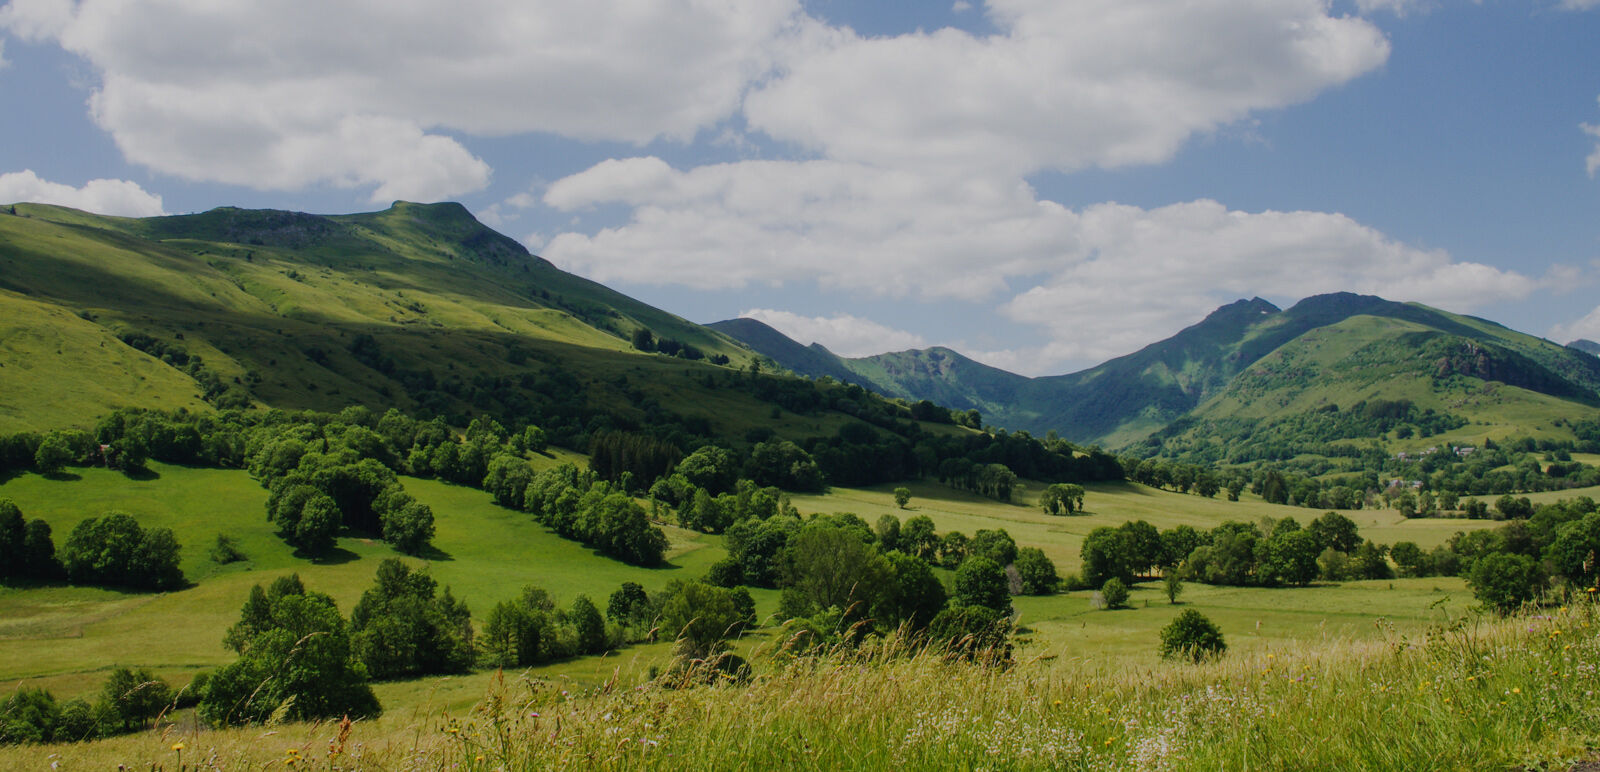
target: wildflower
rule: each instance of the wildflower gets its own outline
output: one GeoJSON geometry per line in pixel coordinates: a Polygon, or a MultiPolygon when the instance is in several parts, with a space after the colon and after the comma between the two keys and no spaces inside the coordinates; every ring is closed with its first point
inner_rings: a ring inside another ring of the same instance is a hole
{"type": "Polygon", "coordinates": [[[182,741],[175,743],[171,746],[171,750],[176,751],[182,751],[186,746],[182,741]]]}
{"type": "Polygon", "coordinates": [[[1511,691],[1514,694],[1520,694],[1521,692],[1520,687],[1513,687],[1511,691]]]}

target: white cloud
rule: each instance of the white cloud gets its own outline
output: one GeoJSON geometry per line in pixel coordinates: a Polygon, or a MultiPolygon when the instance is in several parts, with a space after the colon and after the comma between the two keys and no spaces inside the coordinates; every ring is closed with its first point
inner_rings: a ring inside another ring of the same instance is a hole
{"type": "Polygon", "coordinates": [[[953,4],[951,10],[955,13],[962,13],[972,10],[973,6],[968,0],[957,0],[953,4]]]}
{"type": "Polygon", "coordinates": [[[542,255],[561,266],[602,281],[621,280],[725,289],[796,280],[815,281],[825,288],[858,293],[938,299],[982,300],[1006,289],[1006,278],[1045,270],[1051,256],[1072,240],[1076,216],[1059,205],[1038,199],[1021,180],[943,177],[832,161],[754,161],[706,166],[678,172],[654,157],[607,161],[548,186],[543,202],[566,212],[604,204],[621,204],[634,208],[631,222],[593,234],[562,232],[545,245],[542,255]]]}
{"type": "Polygon", "coordinates": [[[1559,324],[1552,327],[1545,337],[1556,342],[1564,344],[1580,338],[1600,342],[1600,305],[1583,317],[1566,324],[1559,324]]]}
{"type": "Polygon", "coordinates": [[[1543,285],[1530,277],[1480,264],[1455,262],[1445,253],[1403,245],[1342,215],[1316,212],[1232,212],[1215,201],[1202,200],[1150,210],[1113,204],[1095,205],[1082,212],[1080,253],[1039,284],[1020,293],[1002,308],[1009,318],[1048,329],[1048,360],[1096,360],[1132,351],[1197,321],[1223,302],[1259,295],[1291,300],[1325,292],[1352,291],[1464,310],[1496,300],[1525,297],[1543,285]]]}
{"type": "Polygon", "coordinates": [[[1586,133],[1595,137],[1597,141],[1595,149],[1586,159],[1586,166],[1587,172],[1592,179],[1595,175],[1597,170],[1600,170],[1600,125],[1581,124],[1581,129],[1586,133]]]}
{"type": "Polygon", "coordinates": [[[0,202],[13,203],[29,202],[59,205],[106,215],[137,217],[164,215],[162,196],[147,192],[136,183],[124,180],[102,179],[90,180],[80,188],[41,179],[31,169],[18,172],[0,174],[0,202]]]}
{"type": "Polygon", "coordinates": [[[863,297],[879,295],[994,303],[1008,318],[1040,329],[1047,342],[1036,351],[993,352],[983,362],[1033,362],[1025,371],[1040,372],[1065,363],[1083,364],[1130,351],[1196,321],[1222,303],[1256,294],[1285,299],[1348,290],[1466,310],[1497,300],[1526,297],[1544,283],[1514,272],[1452,260],[1447,253],[1404,245],[1343,215],[1314,212],[1239,212],[1207,199],[1154,209],[1103,203],[1077,211],[1037,198],[1030,187],[1014,180],[940,177],[838,162],[742,162],[677,171],[655,157],[608,161],[549,186],[544,202],[567,212],[605,204],[625,204],[635,212],[628,223],[593,234],[558,233],[541,253],[563,267],[600,279],[723,289],[801,281],[863,297]]]}
{"type": "Polygon", "coordinates": [[[1559,7],[1565,10],[1579,11],[1592,9],[1600,7],[1600,0],[1561,0],[1559,7]]]}
{"type": "Polygon", "coordinates": [[[179,177],[294,190],[317,184],[374,188],[374,200],[402,197],[432,200],[483,188],[490,169],[447,132],[481,135],[549,132],[582,139],[642,143],[658,138],[686,140],[734,113],[748,84],[766,72],[802,23],[797,0],[673,0],[666,2],[614,0],[530,4],[513,0],[462,0],[447,7],[420,0],[290,0],[217,4],[211,0],[159,0],[137,3],[109,0],[15,0],[0,11],[0,27],[24,39],[50,39],[85,58],[101,75],[91,103],[94,117],[130,160],[179,177]]]}
{"type": "Polygon", "coordinates": [[[776,138],[816,150],[828,158],[904,168],[943,168],[1024,174],[1039,170],[1154,163],[1168,160],[1189,137],[1247,118],[1252,112],[1295,104],[1377,68],[1386,60],[1390,47],[1380,31],[1365,19],[1330,16],[1325,0],[1252,0],[1248,2],[1169,3],[1140,0],[991,0],[986,11],[1001,34],[980,37],[953,28],[888,37],[863,37],[844,29],[808,37],[808,48],[788,61],[780,76],[756,89],[745,101],[748,124],[776,138]]]}
{"type": "Polygon", "coordinates": [[[1356,5],[1359,12],[1366,15],[1370,15],[1380,11],[1387,12],[1399,17],[1404,17],[1413,13],[1431,11],[1435,6],[1435,2],[1431,0],[1356,0],[1356,5]]]}
{"type": "Polygon", "coordinates": [[[902,350],[927,347],[927,341],[921,336],[849,314],[839,314],[829,317],[811,317],[780,310],[755,308],[742,311],[739,316],[761,321],[802,344],[820,343],[834,353],[848,357],[857,357],[902,350]]]}

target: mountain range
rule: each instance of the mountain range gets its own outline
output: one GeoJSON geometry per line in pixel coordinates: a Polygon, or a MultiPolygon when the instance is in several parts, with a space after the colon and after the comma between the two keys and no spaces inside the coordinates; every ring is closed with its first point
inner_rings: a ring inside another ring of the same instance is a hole
{"type": "Polygon", "coordinates": [[[976,409],[993,425],[1039,433],[1054,431],[1068,440],[1123,448],[1186,417],[1224,417],[1253,412],[1259,418],[1332,404],[1406,395],[1426,407],[1445,407],[1446,383],[1452,376],[1507,386],[1520,403],[1572,402],[1576,410],[1594,406],[1600,395],[1600,363],[1585,340],[1566,347],[1514,331],[1490,321],[1365,295],[1337,293],[1309,297],[1284,310],[1258,297],[1221,306],[1198,323],[1135,352],[1073,374],[1030,378],[989,367],[941,346],[858,358],[841,358],[819,345],[802,346],[756,320],[738,319],[709,324],[799,374],[826,375],[908,400],[926,399],[957,409],[976,409]]]}
{"type": "Polygon", "coordinates": [[[1205,427],[1240,420],[1269,424],[1307,412],[1393,399],[1454,416],[1464,434],[1562,436],[1565,417],[1592,415],[1600,401],[1600,346],[1585,340],[1562,346],[1481,319],[1371,296],[1339,293],[1309,297],[1284,310],[1258,297],[1230,303],[1169,338],[1078,373],[1030,378],[987,366],[942,346],[851,359],[796,341],[753,319],[699,325],[559,269],[480,223],[461,205],[396,203],[384,211],[336,216],[225,207],[198,214],[138,219],[99,216],[54,206],[19,204],[0,210],[0,432],[86,423],[118,406],[202,409],[248,406],[335,410],[354,403],[459,418],[482,409],[523,416],[556,399],[579,399],[608,416],[595,426],[644,423],[669,412],[728,438],[825,430],[757,401],[734,402],[716,378],[753,364],[860,386],[889,398],[978,412],[989,425],[1111,448],[1149,447],[1150,438],[1204,443],[1205,427]]]}

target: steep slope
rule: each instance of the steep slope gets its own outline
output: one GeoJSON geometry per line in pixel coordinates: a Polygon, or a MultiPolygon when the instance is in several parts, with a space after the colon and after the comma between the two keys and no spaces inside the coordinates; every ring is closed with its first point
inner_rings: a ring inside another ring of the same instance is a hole
{"type": "Polygon", "coordinates": [[[896,352],[860,358],[841,358],[816,342],[806,347],[756,319],[740,318],[713,323],[707,326],[726,334],[796,374],[812,377],[828,376],[840,381],[862,386],[888,397],[914,401],[927,400],[942,406],[964,411],[976,409],[993,424],[1021,428],[1029,414],[1017,405],[1020,390],[1031,379],[971,360],[958,352],[942,347],[896,352]]]}
{"type": "Polygon", "coordinates": [[[754,319],[738,318],[711,323],[706,326],[742,343],[795,374],[815,378],[824,376],[870,388],[872,384],[849,369],[844,360],[819,344],[804,346],[764,323],[754,319]]]}
{"type": "Polygon", "coordinates": [[[337,216],[224,208],[193,215],[144,219],[102,217],[53,206],[17,204],[16,215],[0,214],[0,295],[6,326],[0,354],[0,432],[89,424],[98,416],[123,405],[176,408],[260,406],[336,410],[353,403],[446,417],[456,423],[483,412],[517,423],[559,414],[567,424],[548,427],[554,441],[608,427],[671,425],[741,441],[756,428],[770,427],[781,436],[830,431],[849,419],[844,414],[770,419],[771,403],[784,392],[729,388],[734,370],[758,356],[729,337],[562,271],[477,222],[458,204],[397,204],[382,212],[337,216]],[[629,337],[642,326],[672,345],[677,357],[634,351],[629,337]]]}

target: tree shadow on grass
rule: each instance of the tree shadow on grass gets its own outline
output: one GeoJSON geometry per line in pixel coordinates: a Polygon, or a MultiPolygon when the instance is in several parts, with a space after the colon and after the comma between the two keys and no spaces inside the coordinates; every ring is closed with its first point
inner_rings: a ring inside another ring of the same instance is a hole
{"type": "Polygon", "coordinates": [[[160,479],[161,475],[157,472],[151,469],[144,467],[125,469],[123,473],[126,478],[136,481],[151,481],[160,479]]]}
{"type": "Polygon", "coordinates": [[[335,547],[323,553],[312,555],[299,550],[294,553],[296,557],[304,558],[316,565],[342,565],[360,559],[360,555],[352,551],[339,547],[335,547]]]}
{"type": "Polygon", "coordinates": [[[82,476],[76,473],[63,470],[52,472],[40,474],[47,480],[58,482],[73,482],[83,480],[82,476]]]}
{"type": "Polygon", "coordinates": [[[454,559],[451,554],[430,543],[412,556],[431,562],[438,562],[453,561],[454,559]]]}

